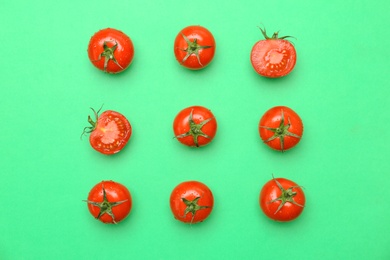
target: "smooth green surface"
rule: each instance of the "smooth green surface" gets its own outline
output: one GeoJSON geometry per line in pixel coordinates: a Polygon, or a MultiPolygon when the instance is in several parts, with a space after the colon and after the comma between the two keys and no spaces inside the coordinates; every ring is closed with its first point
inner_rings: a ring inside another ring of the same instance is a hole
{"type": "Polygon", "coordinates": [[[2,212],[0,216],[0,259],[203,259],[390,259],[390,209],[387,196],[390,183],[389,170],[389,71],[390,65],[389,0],[335,1],[203,1],[25,1],[2,1],[0,12],[2,52],[0,66],[1,119],[0,158],[2,212]],[[263,36],[257,26],[265,26],[270,33],[281,29],[280,35],[293,35],[298,55],[297,65],[290,75],[281,79],[265,79],[255,73],[249,62],[250,47],[263,36]],[[80,139],[81,130],[88,124],[89,107],[99,108],[104,103],[104,108],[119,111],[127,116],[133,127],[133,135],[127,147],[119,154],[109,157],[101,155],[90,148],[88,138],[80,139]],[[130,68],[122,74],[108,75],[97,70],[89,62],[86,51],[89,38],[98,30],[107,27],[120,29],[132,38],[135,48],[135,58],[130,68]],[[273,175],[293,180],[305,188],[307,204],[301,217],[290,223],[277,223],[267,219],[258,206],[259,190],[273,175]],[[283,154],[272,151],[260,141],[257,128],[259,119],[266,110],[275,105],[287,105],[302,116],[305,127],[303,139],[297,147],[283,154]],[[84,201],[93,185],[107,178],[123,183],[131,190],[134,205],[130,216],[118,225],[104,225],[92,218],[84,201]],[[171,190],[180,182],[191,179],[202,181],[212,189],[215,197],[215,207],[208,220],[196,225],[185,225],[173,219],[168,202],[171,190]],[[173,40],[181,28],[193,24],[204,25],[214,34],[217,44],[216,56],[210,66],[201,71],[190,71],[180,67],[173,55],[173,40]],[[173,138],[172,123],[177,112],[190,105],[202,105],[212,110],[218,121],[218,133],[211,145],[198,149],[186,148],[173,138]]]}

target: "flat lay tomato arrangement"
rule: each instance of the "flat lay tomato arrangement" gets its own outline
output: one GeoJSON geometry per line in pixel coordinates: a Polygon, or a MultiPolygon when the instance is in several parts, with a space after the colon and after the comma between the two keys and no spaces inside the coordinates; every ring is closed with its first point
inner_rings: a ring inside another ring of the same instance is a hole
{"type": "MultiPolygon", "coordinates": [[[[134,55],[134,46],[129,36],[119,30],[108,28],[99,31],[92,36],[88,46],[88,56],[93,66],[107,73],[115,74],[121,72],[130,66],[134,55]]],[[[302,213],[305,206],[305,195],[301,186],[290,180],[283,178],[276,178],[272,176],[271,180],[264,184],[259,194],[259,205],[265,216],[275,221],[284,222],[294,220],[302,213]]],[[[277,31],[269,38],[265,29],[259,28],[265,39],[257,41],[250,52],[250,62],[256,72],[262,76],[272,78],[284,77],[290,73],[295,66],[297,57],[295,48],[286,38],[291,36],[280,37],[277,31]]],[[[132,133],[132,127],[126,116],[116,111],[108,110],[101,113],[91,108],[94,116],[88,116],[89,126],[85,127],[82,135],[89,134],[90,146],[99,153],[106,155],[113,155],[123,150],[128,143],[132,133]]],[[[284,152],[293,148],[301,141],[303,134],[303,125],[302,120],[296,112],[287,106],[275,106],[266,111],[260,119],[258,126],[258,132],[262,141],[273,150],[284,152]]],[[[191,224],[199,223],[207,219],[213,209],[214,203],[214,197],[208,186],[196,180],[181,182],[173,189],[169,199],[170,207],[174,218],[181,222],[191,224]]],[[[132,200],[129,190],[122,184],[112,181],[101,181],[90,190],[88,197],[85,201],[92,216],[103,223],[117,224],[127,217],[132,207],[132,200]]],[[[213,59],[216,49],[216,44],[213,34],[204,27],[196,25],[186,27],[179,31],[174,41],[173,52],[174,56],[180,65],[191,70],[204,69],[213,59]]],[[[216,137],[217,127],[217,121],[210,109],[199,105],[183,108],[173,119],[173,130],[174,138],[182,144],[195,149],[209,144],[216,137]]]]}

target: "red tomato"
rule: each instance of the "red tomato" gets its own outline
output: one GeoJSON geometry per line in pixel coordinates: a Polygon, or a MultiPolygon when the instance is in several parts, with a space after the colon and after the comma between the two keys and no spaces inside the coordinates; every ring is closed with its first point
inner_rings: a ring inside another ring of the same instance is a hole
{"type": "Polygon", "coordinates": [[[174,120],[173,125],[173,130],[176,138],[183,144],[189,146],[197,146],[195,147],[203,146],[211,142],[216,134],[217,128],[217,122],[214,116],[210,110],[204,107],[200,106],[192,106],[184,109],[178,113],[174,120]]]}
{"type": "Polygon", "coordinates": [[[129,122],[124,115],[117,112],[111,110],[105,111],[99,116],[98,114],[100,110],[96,112],[95,110],[91,108],[95,115],[95,120],[94,122],[90,116],[88,116],[88,122],[93,126],[89,127],[85,127],[83,133],[90,133],[90,137],[89,140],[92,148],[101,153],[107,155],[115,154],[122,150],[130,139],[132,132],[132,128],[129,122]]]}
{"type": "Polygon", "coordinates": [[[294,182],[290,180],[282,178],[274,178],[265,184],[261,190],[259,198],[259,203],[261,208],[265,215],[271,219],[284,222],[286,221],[290,221],[298,217],[302,212],[304,208],[305,204],[305,196],[303,190],[294,182]]]}
{"type": "Polygon", "coordinates": [[[287,107],[283,106],[277,106],[270,109],[264,114],[260,120],[258,129],[261,138],[267,145],[273,149],[278,150],[282,152],[291,148],[298,144],[301,139],[303,132],[303,124],[301,119],[298,114],[291,109],[287,107]]]}
{"type": "Polygon", "coordinates": [[[260,28],[265,40],[261,40],[255,43],[251,51],[250,60],[253,67],[256,72],[261,75],[267,77],[274,78],[286,76],[288,74],[292,71],[296,63],[296,52],[295,47],[288,41],[284,39],[291,36],[278,37],[278,32],[275,32],[271,38],[267,36],[266,31],[260,28]]]}
{"type": "Polygon", "coordinates": [[[204,184],[200,182],[196,181],[186,181],[176,186],[173,190],[170,197],[170,206],[173,214],[176,219],[182,222],[191,224],[201,222],[207,218],[211,212],[213,207],[214,201],[213,195],[210,189],[204,184]]]}
{"type": "Polygon", "coordinates": [[[99,69],[109,73],[118,73],[124,70],[131,64],[134,54],[134,48],[133,44],[131,40],[127,35],[120,31],[112,28],[108,28],[99,31],[92,36],[89,43],[88,48],[88,55],[90,60],[95,67],[99,69]]]}
{"type": "Polygon", "coordinates": [[[126,218],[130,212],[132,207],[132,200],[131,195],[128,189],[123,185],[119,183],[112,181],[102,181],[94,186],[89,193],[87,201],[85,200],[88,204],[88,208],[91,214],[97,219],[104,223],[111,223],[116,224],[126,218]]]}
{"type": "Polygon", "coordinates": [[[176,37],[174,44],[174,53],[176,58],[181,65],[189,69],[197,70],[203,68],[209,64],[212,60],[214,56],[215,52],[216,44],[213,36],[211,32],[205,28],[201,26],[188,26],[180,31],[176,37]]]}

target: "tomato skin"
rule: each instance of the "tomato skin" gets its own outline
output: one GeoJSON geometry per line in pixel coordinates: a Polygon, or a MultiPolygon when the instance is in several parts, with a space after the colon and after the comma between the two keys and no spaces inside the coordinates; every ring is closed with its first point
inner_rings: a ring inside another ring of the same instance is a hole
{"type": "Polygon", "coordinates": [[[179,32],[175,39],[174,44],[174,54],[178,62],[183,66],[189,69],[196,70],[202,69],[208,65],[213,59],[215,53],[216,45],[214,37],[210,31],[204,27],[197,25],[193,25],[184,28],[179,32]],[[195,51],[191,54],[185,50],[190,50],[188,41],[184,38],[187,37],[189,41],[193,43],[195,40],[195,43],[193,47],[195,51]],[[187,57],[185,56],[190,55],[187,57]]]}
{"type": "Polygon", "coordinates": [[[90,190],[87,201],[88,209],[92,216],[104,223],[111,223],[115,224],[120,222],[126,218],[129,214],[131,210],[132,206],[132,198],[130,193],[128,189],[123,185],[119,183],[109,180],[111,181],[103,181],[97,184],[90,190]],[[102,203],[104,200],[104,190],[105,192],[106,200],[110,203],[119,203],[116,205],[112,205],[111,212],[114,218],[107,213],[103,213],[100,217],[99,215],[102,209],[93,203],[102,203]]]}
{"type": "Polygon", "coordinates": [[[203,221],[209,216],[212,211],[214,203],[214,198],[212,193],[210,189],[204,184],[198,181],[185,181],[176,186],[173,190],[170,196],[170,207],[175,219],[185,223],[195,224],[203,221]],[[195,201],[198,208],[191,212],[191,211],[184,201],[184,200],[191,201],[195,201]]]}
{"type": "Polygon", "coordinates": [[[250,60],[253,67],[256,72],[260,75],[265,77],[274,78],[282,77],[288,75],[294,68],[296,63],[297,57],[296,51],[294,46],[287,40],[283,39],[284,37],[278,38],[278,33],[275,33],[271,38],[266,35],[265,30],[261,30],[263,34],[266,39],[256,42],[252,48],[250,56],[250,60]]]}
{"type": "Polygon", "coordinates": [[[92,36],[89,43],[88,48],[88,56],[92,64],[97,68],[108,73],[118,73],[124,71],[131,63],[133,59],[134,55],[134,48],[132,40],[123,32],[112,28],[107,28],[99,31],[92,36]],[[104,46],[106,42],[107,48],[115,48],[112,54],[113,59],[111,58],[107,58],[107,64],[105,69],[105,62],[106,58],[104,56],[100,56],[105,50],[104,46]],[[116,43],[118,45],[114,47],[116,43]]]}
{"type": "Polygon", "coordinates": [[[300,141],[302,137],[303,133],[303,124],[301,119],[297,113],[290,108],[285,106],[276,106],[265,112],[265,114],[261,118],[259,124],[258,129],[261,139],[271,148],[282,152],[290,149],[297,145],[300,141]],[[281,124],[284,124],[285,132],[278,137],[276,133],[269,128],[277,129],[281,129],[281,124]],[[275,137],[276,139],[270,140],[275,137]]]}
{"type": "Polygon", "coordinates": [[[206,145],[212,141],[216,134],[217,128],[217,122],[212,112],[208,109],[202,106],[190,106],[180,111],[176,116],[173,123],[173,129],[175,136],[179,142],[187,146],[194,147],[198,147],[206,145]],[[200,131],[204,134],[193,134],[197,131],[191,131],[191,113],[193,122],[200,127],[200,131]],[[203,127],[199,125],[204,124],[203,127]]]}
{"type": "Polygon", "coordinates": [[[266,183],[262,188],[260,192],[259,199],[259,203],[262,210],[267,217],[273,220],[284,222],[290,221],[296,219],[303,211],[305,204],[305,195],[301,187],[300,187],[294,182],[290,180],[283,178],[274,178],[266,183]],[[277,180],[286,191],[292,187],[291,191],[295,193],[296,191],[296,195],[292,199],[296,204],[288,201],[278,210],[279,206],[283,202],[280,200],[273,201],[280,197],[282,193],[281,188],[280,190],[276,182],[277,180]]]}
{"type": "Polygon", "coordinates": [[[105,111],[99,115],[98,114],[100,110],[96,112],[92,109],[95,114],[96,122],[95,122],[89,117],[88,121],[91,123],[92,127],[87,127],[84,129],[84,133],[90,133],[89,141],[92,148],[101,153],[105,155],[111,155],[119,152],[125,147],[129,140],[132,134],[132,127],[130,123],[125,116],[118,112],[111,110],[105,111]],[[86,129],[90,129],[87,132],[86,129]]]}

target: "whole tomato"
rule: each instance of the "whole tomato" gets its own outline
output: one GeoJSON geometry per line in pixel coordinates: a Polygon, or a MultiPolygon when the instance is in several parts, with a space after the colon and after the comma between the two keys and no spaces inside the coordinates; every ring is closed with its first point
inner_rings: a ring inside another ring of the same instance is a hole
{"type": "Polygon", "coordinates": [[[106,28],[95,33],[91,38],[88,47],[88,55],[91,62],[95,67],[105,72],[110,73],[118,73],[124,71],[131,63],[133,59],[134,55],[134,47],[132,42],[130,38],[124,33],[118,30],[111,28],[106,28]]]}
{"type": "Polygon", "coordinates": [[[301,119],[297,113],[290,108],[283,106],[277,106],[270,109],[264,114],[260,120],[258,128],[259,133],[262,140],[270,147],[275,150],[282,151],[282,152],[292,148],[298,144],[303,134],[303,124],[301,119]]]}
{"type": "Polygon", "coordinates": [[[175,39],[174,44],[174,54],[178,62],[183,66],[189,69],[196,70],[201,69],[207,66],[212,60],[214,56],[215,52],[216,45],[215,40],[211,32],[207,29],[203,27],[198,25],[186,27],[179,32],[175,39]]]}
{"type": "Polygon", "coordinates": [[[271,219],[278,221],[284,222],[293,220],[297,218],[302,212],[304,208],[305,204],[305,196],[303,190],[294,182],[290,180],[282,178],[274,178],[265,184],[261,190],[259,198],[259,203],[261,208],[265,215],[271,219]]]}
{"type": "Polygon", "coordinates": [[[131,195],[128,189],[123,185],[119,183],[112,181],[102,181],[94,186],[89,193],[88,198],[85,202],[87,202],[88,208],[92,216],[104,223],[111,223],[116,224],[126,218],[130,212],[132,207],[132,200],[131,195]]]}
{"type": "Polygon", "coordinates": [[[260,28],[265,40],[261,40],[255,43],[251,50],[250,59],[252,65],[255,71],[259,74],[266,77],[273,78],[281,77],[285,76],[291,72],[295,66],[297,57],[295,47],[289,41],[284,39],[292,36],[279,37],[277,31],[271,36],[273,37],[268,37],[265,29],[260,28]]]}
{"type": "Polygon", "coordinates": [[[173,129],[175,136],[179,142],[185,145],[190,146],[194,146],[198,147],[203,146],[211,142],[216,134],[217,128],[217,122],[214,116],[210,110],[204,107],[200,106],[192,106],[184,109],[179,112],[175,118],[173,124],[173,129]]]}
{"type": "Polygon", "coordinates": [[[204,184],[200,182],[196,181],[187,181],[181,183],[174,188],[171,194],[170,199],[170,207],[173,214],[176,219],[182,222],[192,224],[204,221],[210,214],[213,208],[214,202],[213,194],[209,188],[204,184]]]}
{"type": "Polygon", "coordinates": [[[117,153],[123,149],[128,142],[131,136],[132,132],[132,128],[130,122],[126,118],[126,117],[118,112],[110,110],[105,111],[99,115],[100,109],[96,112],[95,110],[91,108],[94,113],[95,121],[88,115],[88,122],[92,125],[89,127],[85,127],[83,133],[84,134],[89,132],[90,136],[89,140],[92,148],[101,153],[107,155],[111,155],[117,153]]]}

